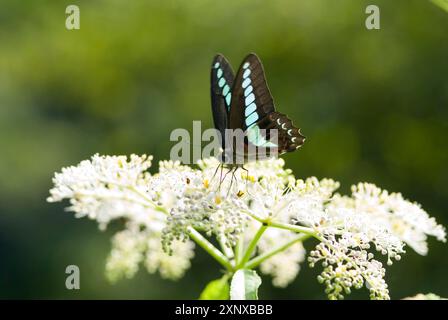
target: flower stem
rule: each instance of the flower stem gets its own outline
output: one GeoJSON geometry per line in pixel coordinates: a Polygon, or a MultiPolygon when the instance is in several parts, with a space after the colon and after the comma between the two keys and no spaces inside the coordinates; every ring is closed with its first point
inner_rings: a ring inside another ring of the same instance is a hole
{"type": "Polygon", "coordinates": [[[244,213],[248,215],[255,220],[268,226],[268,227],[272,227],[289,230],[294,232],[307,234],[319,240],[322,240],[322,238],[318,236],[317,232],[311,228],[302,226],[285,223],[276,222],[271,220],[271,218],[264,219],[248,211],[241,211],[244,213]]]}
{"type": "Polygon", "coordinates": [[[295,232],[306,234],[315,238],[321,241],[322,239],[312,228],[284,223],[283,223],[271,221],[267,224],[271,227],[272,227],[289,230],[295,232]]]}
{"type": "Polygon", "coordinates": [[[250,259],[251,255],[255,249],[258,242],[261,237],[267,228],[268,227],[266,224],[262,224],[260,228],[258,230],[254,237],[249,244],[242,259],[241,260],[238,264],[236,268],[237,269],[238,269],[244,266],[249,259],[250,259]]]}
{"type": "Polygon", "coordinates": [[[218,241],[220,245],[222,251],[228,259],[232,259],[234,257],[234,253],[231,247],[229,247],[226,243],[224,236],[220,236],[218,241]]]}
{"type": "Polygon", "coordinates": [[[229,261],[223,253],[219,250],[204,237],[197,231],[193,228],[192,227],[188,227],[188,233],[191,238],[209,254],[218,262],[227,269],[227,270],[232,271],[232,266],[229,261]]]}
{"type": "Polygon", "coordinates": [[[247,269],[252,269],[256,267],[263,262],[276,254],[285,250],[293,245],[298,242],[302,242],[310,237],[310,235],[306,234],[300,234],[299,236],[284,244],[271,251],[265,253],[256,257],[252,260],[248,261],[244,267],[247,269]]]}
{"type": "Polygon", "coordinates": [[[238,265],[243,257],[244,251],[244,234],[241,234],[237,242],[235,249],[234,248],[235,254],[235,265],[238,265]]]}

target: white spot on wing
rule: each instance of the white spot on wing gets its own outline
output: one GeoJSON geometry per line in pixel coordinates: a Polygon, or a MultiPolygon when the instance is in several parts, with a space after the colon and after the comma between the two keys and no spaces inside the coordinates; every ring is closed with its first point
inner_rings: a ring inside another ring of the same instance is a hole
{"type": "Polygon", "coordinates": [[[244,94],[246,98],[253,90],[253,89],[252,85],[250,85],[245,89],[244,94]]]}
{"type": "Polygon", "coordinates": [[[248,78],[244,80],[242,84],[242,87],[245,89],[249,84],[250,86],[251,81],[250,78],[248,78]]]}
{"type": "Polygon", "coordinates": [[[252,93],[251,93],[245,98],[245,102],[246,106],[250,105],[253,101],[254,103],[255,97],[256,96],[252,93]]]}

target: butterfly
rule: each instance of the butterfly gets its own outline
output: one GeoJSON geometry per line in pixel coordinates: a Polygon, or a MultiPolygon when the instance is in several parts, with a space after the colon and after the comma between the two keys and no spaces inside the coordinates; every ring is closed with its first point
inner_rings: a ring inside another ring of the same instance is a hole
{"type": "Polygon", "coordinates": [[[255,53],[250,53],[243,61],[235,77],[232,69],[229,63],[223,55],[219,54],[214,57],[211,68],[211,97],[213,118],[215,127],[220,133],[222,150],[224,150],[221,161],[231,165],[240,164],[239,159],[243,164],[251,159],[260,159],[268,157],[272,154],[278,155],[294,151],[303,145],[305,138],[301,133],[299,129],[295,127],[287,116],[276,111],[273,99],[267,84],[264,70],[261,62],[255,53]],[[242,148],[235,147],[234,142],[230,143],[228,132],[239,130],[245,133],[242,148]],[[260,149],[268,152],[259,153],[260,149]],[[276,136],[274,140],[272,131],[276,136]]]}

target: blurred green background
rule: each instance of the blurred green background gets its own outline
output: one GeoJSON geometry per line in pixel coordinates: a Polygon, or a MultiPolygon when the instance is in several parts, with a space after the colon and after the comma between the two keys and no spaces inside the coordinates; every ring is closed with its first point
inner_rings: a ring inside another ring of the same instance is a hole
{"type": "MultiPolygon", "coordinates": [[[[105,260],[110,250],[110,237],[121,225],[115,222],[106,232],[99,232],[96,223],[62,211],[66,204],[49,204],[45,202],[53,173],[64,166],[75,164],[95,153],[108,154],[151,153],[157,160],[169,158],[171,129],[182,127],[191,129],[193,119],[203,121],[203,126],[212,127],[209,91],[209,69],[213,55],[219,51],[228,57],[235,70],[247,52],[256,52],[263,60],[269,84],[279,110],[289,115],[308,138],[303,148],[284,157],[297,176],[331,177],[342,182],[342,192],[348,192],[351,184],[361,181],[373,182],[391,191],[400,191],[408,198],[418,202],[443,225],[448,226],[447,202],[448,64],[448,14],[430,2],[421,0],[369,1],[330,0],[222,1],[189,0],[145,1],[16,1],[8,0],[1,3],[0,28],[0,298],[123,298],[127,299],[196,298],[205,284],[220,275],[218,265],[198,248],[191,271],[179,282],[167,281],[142,269],[134,279],[110,285],[104,277],[105,260]],[[65,290],[65,266],[75,264],[81,268],[81,291],[65,290]],[[381,30],[368,30],[364,27],[366,6],[373,3],[381,9],[381,30]],[[65,7],[77,3],[81,12],[81,30],[65,30],[65,7]]],[[[394,299],[422,292],[432,292],[448,297],[448,253],[446,245],[430,239],[428,257],[419,256],[410,249],[401,261],[388,268],[387,279],[394,299]]],[[[260,293],[261,298],[324,299],[323,287],[316,282],[318,271],[304,266],[296,281],[286,289],[274,289],[266,277],[260,293]]],[[[356,292],[348,298],[368,298],[367,292],[356,292]]]]}

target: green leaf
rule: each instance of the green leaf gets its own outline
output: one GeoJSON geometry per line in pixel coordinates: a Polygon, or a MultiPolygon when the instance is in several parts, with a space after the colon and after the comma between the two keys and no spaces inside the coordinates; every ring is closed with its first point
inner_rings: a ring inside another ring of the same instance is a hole
{"type": "Polygon", "coordinates": [[[448,12],[448,0],[431,0],[432,2],[441,8],[448,12]]]}
{"type": "Polygon", "coordinates": [[[262,282],[260,277],[258,275],[254,270],[240,269],[234,275],[231,282],[230,291],[230,296],[231,300],[258,300],[258,289],[262,282]]]}
{"type": "Polygon", "coordinates": [[[224,276],[218,279],[212,281],[208,283],[204,290],[202,292],[199,298],[199,300],[228,300],[229,298],[229,292],[230,290],[228,281],[228,277],[229,276],[225,275],[224,276]]]}

